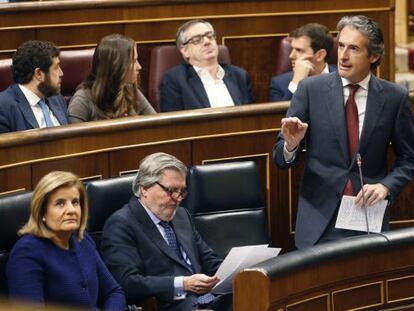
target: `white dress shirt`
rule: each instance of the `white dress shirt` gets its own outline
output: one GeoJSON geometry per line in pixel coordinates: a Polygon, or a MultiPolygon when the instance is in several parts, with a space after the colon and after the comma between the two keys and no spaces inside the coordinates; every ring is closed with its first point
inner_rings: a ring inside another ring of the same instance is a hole
{"type": "MultiPolygon", "coordinates": [[[[355,100],[357,107],[358,112],[359,130],[359,137],[361,137],[365,116],[367,101],[369,83],[371,76],[370,72],[363,80],[356,84],[361,85],[355,94],[355,100]]],[[[292,162],[295,158],[295,154],[298,148],[297,146],[293,151],[288,151],[286,145],[286,141],[284,144],[284,158],[287,163],[292,162]]],[[[346,87],[350,84],[353,84],[348,80],[341,77],[343,88],[344,102],[344,106],[345,106],[350,93],[349,87],[346,87]]]]}
{"type": "MultiPolygon", "coordinates": [[[[186,298],[186,293],[184,290],[184,283],[183,285],[184,276],[175,276],[174,279],[174,295],[173,300],[181,300],[186,298]]],[[[158,218],[149,208],[145,207],[141,200],[140,201],[141,205],[142,205],[149,216],[168,245],[168,241],[166,236],[165,229],[160,225],[161,219],[158,218]]],[[[186,260],[191,266],[191,264],[187,255],[183,249],[180,244],[180,250],[183,256],[184,260],[186,260]]]]}
{"type": "MultiPolygon", "coordinates": [[[[46,123],[44,119],[43,113],[38,103],[41,99],[40,97],[39,97],[33,92],[24,86],[19,84],[19,87],[23,93],[29,103],[37,122],[40,128],[44,128],[46,127],[46,123]]],[[[59,126],[60,124],[59,122],[51,110],[50,108],[49,110],[49,114],[52,122],[54,126],[59,126]]]]}
{"type": "Polygon", "coordinates": [[[219,107],[234,106],[234,102],[223,80],[225,73],[224,69],[218,64],[218,71],[216,77],[211,76],[208,70],[195,66],[193,66],[197,74],[200,78],[203,84],[205,90],[207,94],[209,101],[211,107],[219,107]]]}
{"type": "MultiPolygon", "coordinates": [[[[293,95],[296,91],[298,86],[298,84],[297,84],[292,81],[289,84],[288,89],[293,95]]],[[[322,74],[329,73],[329,65],[326,63],[325,62],[325,66],[321,73],[322,74]]]]}

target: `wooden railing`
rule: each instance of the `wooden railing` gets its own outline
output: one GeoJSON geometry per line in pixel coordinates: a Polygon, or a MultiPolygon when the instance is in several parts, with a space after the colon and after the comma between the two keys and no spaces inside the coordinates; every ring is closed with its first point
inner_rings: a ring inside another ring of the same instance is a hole
{"type": "Polygon", "coordinates": [[[383,235],[371,234],[318,245],[309,249],[290,252],[247,269],[238,274],[233,282],[233,298],[235,311],[249,311],[253,310],[268,311],[295,311],[304,310],[331,311],[354,310],[413,310],[414,300],[414,228],[409,228],[388,232],[383,235]]]}
{"type": "MultiPolygon", "coordinates": [[[[161,151],[173,154],[188,165],[203,164],[225,161],[254,160],[258,166],[263,187],[263,195],[268,207],[268,222],[273,244],[286,250],[293,248],[292,242],[301,174],[303,170],[303,160],[290,170],[280,170],[272,162],[272,149],[279,131],[281,118],[285,116],[289,102],[280,102],[221,108],[213,108],[125,118],[116,120],[93,122],[4,134],[0,135],[0,195],[33,189],[41,177],[53,170],[71,170],[85,180],[101,179],[123,175],[136,170],[140,160],[150,153],[161,151]]],[[[403,192],[391,210],[392,228],[412,226],[414,221],[414,211],[411,207],[414,184],[410,184],[403,192]]]]}

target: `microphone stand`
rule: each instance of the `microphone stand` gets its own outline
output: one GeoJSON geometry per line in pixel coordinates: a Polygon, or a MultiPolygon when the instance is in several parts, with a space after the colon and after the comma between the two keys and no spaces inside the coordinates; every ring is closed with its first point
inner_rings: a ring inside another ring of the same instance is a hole
{"type": "Polygon", "coordinates": [[[364,210],[366,224],[367,230],[367,234],[370,234],[368,216],[366,202],[365,198],[365,194],[363,178],[362,173],[362,162],[360,153],[357,153],[356,156],[356,160],[359,172],[360,181],[362,194],[362,207],[364,210]]]}

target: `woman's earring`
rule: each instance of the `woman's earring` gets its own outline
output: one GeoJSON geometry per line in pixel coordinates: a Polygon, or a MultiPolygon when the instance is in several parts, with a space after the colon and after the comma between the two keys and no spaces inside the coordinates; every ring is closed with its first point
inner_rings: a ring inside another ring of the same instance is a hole
{"type": "Polygon", "coordinates": [[[44,216],[42,219],[43,222],[46,222],[46,220],[44,216]]]}

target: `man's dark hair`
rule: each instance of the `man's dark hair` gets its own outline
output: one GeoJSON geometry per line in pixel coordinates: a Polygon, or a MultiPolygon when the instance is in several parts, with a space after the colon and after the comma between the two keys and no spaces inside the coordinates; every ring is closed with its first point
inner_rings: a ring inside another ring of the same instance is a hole
{"type": "Polygon", "coordinates": [[[355,16],[345,16],[339,21],[337,25],[337,29],[340,35],[341,31],[346,27],[349,27],[358,31],[368,38],[368,56],[378,55],[379,59],[374,63],[371,64],[371,69],[377,68],[380,64],[385,52],[384,47],[384,40],[382,31],[379,25],[372,19],[366,16],[360,15],[355,16]]]}
{"type": "Polygon", "coordinates": [[[12,68],[13,78],[16,83],[23,84],[27,84],[32,80],[35,68],[39,68],[46,74],[48,73],[54,57],[59,57],[60,51],[53,43],[46,41],[30,40],[19,46],[13,56],[12,61],[12,68]]]}
{"type": "Polygon", "coordinates": [[[331,52],[333,48],[333,38],[329,31],[327,27],[321,24],[317,23],[310,23],[302,26],[296,29],[291,32],[290,37],[294,38],[298,38],[304,36],[309,37],[311,42],[311,47],[315,53],[321,49],[325,49],[327,53],[324,60],[326,60],[328,56],[331,52]]]}

